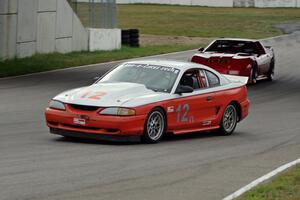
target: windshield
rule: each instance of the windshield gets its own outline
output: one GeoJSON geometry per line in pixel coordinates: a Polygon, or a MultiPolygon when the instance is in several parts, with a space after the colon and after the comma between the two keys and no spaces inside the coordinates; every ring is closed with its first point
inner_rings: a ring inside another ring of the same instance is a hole
{"type": "Polygon", "coordinates": [[[142,84],[146,86],[146,88],[156,91],[163,92],[171,92],[173,86],[176,80],[180,70],[175,68],[169,67],[160,66],[156,65],[138,64],[127,63],[120,66],[116,68],[101,79],[98,83],[109,82],[126,82],[142,84]]]}
{"type": "Polygon", "coordinates": [[[257,53],[257,48],[254,42],[248,41],[244,41],[226,40],[217,40],[205,50],[205,52],[209,52],[228,53],[232,54],[241,53],[253,54],[257,53]]]}

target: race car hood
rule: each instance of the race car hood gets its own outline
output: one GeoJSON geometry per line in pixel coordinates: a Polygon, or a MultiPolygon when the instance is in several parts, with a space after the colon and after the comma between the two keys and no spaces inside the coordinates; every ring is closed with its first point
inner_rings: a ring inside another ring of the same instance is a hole
{"type": "Polygon", "coordinates": [[[116,107],[120,106],[127,107],[132,107],[150,103],[157,101],[161,99],[165,99],[168,95],[168,93],[155,92],[146,88],[143,84],[129,83],[118,83],[100,83],[85,87],[75,89],[64,92],[58,95],[52,99],[58,100],[65,103],[83,105],[103,107],[116,107]]]}

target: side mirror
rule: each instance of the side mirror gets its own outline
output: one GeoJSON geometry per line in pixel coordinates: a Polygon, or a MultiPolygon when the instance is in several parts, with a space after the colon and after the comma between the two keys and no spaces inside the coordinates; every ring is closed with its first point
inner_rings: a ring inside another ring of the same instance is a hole
{"type": "Polygon", "coordinates": [[[96,83],[100,77],[95,77],[92,79],[93,83],[96,83]]]}
{"type": "Polygon", "coordinates": [[[204,50],[204,48],[202,47],[198,49],[199,52],[203,52],[204,50]]]}
{"type": "Polygon", "coordinates": [[[175,93],[177,94],[188,93],[192,93],[194,90],[192,87],[183,85],[179,85],[178,88],[177,88],[175,93]]]}

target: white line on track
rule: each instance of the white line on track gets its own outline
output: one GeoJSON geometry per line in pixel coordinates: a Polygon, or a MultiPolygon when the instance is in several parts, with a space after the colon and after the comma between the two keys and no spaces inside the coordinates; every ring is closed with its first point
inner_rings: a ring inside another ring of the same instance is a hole
{"type": "Polygon", "coordinates": [[[232,200],[240,196],[246,192],[257,186],[262,183],[269,179],[290,168],[298,164],[300,164],[300,158],[296,160],[279,167],[278,168],[263,176],[253,181],[249,184],[245,186],[233,193],[222,199],[225,200],[232,200]]]}

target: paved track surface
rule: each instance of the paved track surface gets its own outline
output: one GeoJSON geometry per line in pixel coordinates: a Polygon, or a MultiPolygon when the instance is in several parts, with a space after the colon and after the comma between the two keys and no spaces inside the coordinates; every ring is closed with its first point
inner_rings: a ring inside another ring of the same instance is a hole
{"type": "MultiPolygon", "coordinates": [[[[68,140],[49,134],[44,122],[43,111],[51,97],[64,90],[89,84],[95,76],[102,74],[110,68],[112,64],[103,64],[91,67],[74,69],[16,78],[0,80],[0,199],[108,199],[135,200],[166,199],[179,200],[183,199],[218,200],[260,176],[287,162],[300,157],[300,68],[298,59],[300,55],[300,42],[299,37],[283,37],[266,42],[275,46],[277,57],[277,80],[271,83],[263,81],[255,86],[249,87],[249,97],[251,101],[251,108],[249,117],[237,126],[236,134],[228,137],[217,136],[207,133],[200,133],[183,136],[174,136],[154,145],[98,142],[87,140],[68,140]]],[[[195,52],[190,51],[162,57],[184,60],[195,52]]]]}

